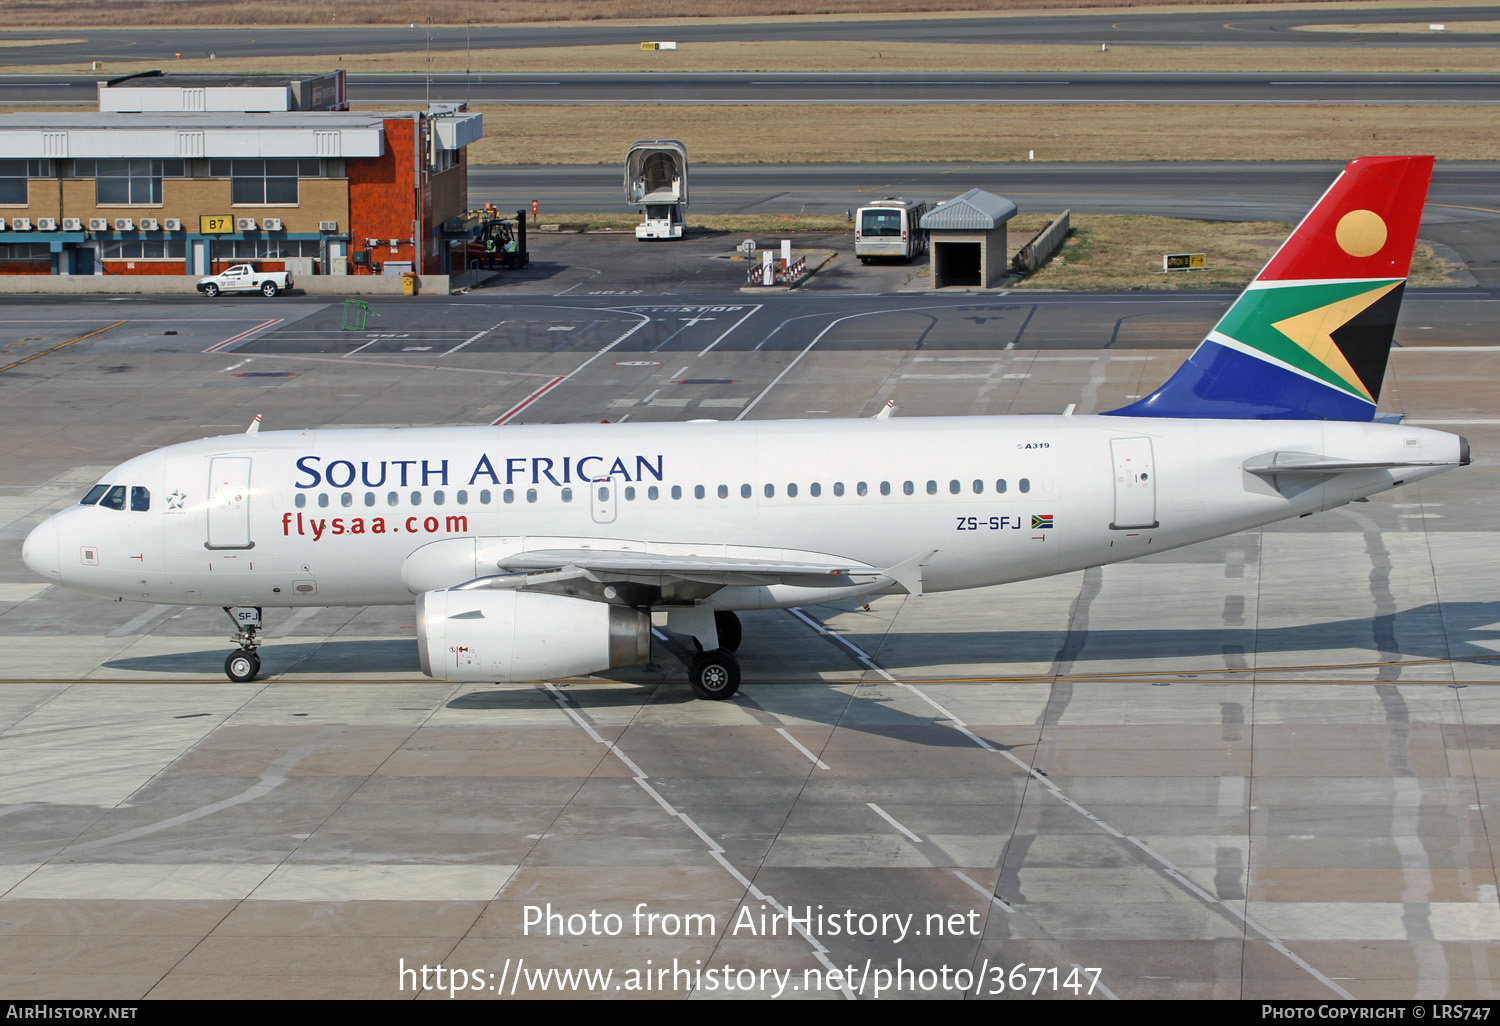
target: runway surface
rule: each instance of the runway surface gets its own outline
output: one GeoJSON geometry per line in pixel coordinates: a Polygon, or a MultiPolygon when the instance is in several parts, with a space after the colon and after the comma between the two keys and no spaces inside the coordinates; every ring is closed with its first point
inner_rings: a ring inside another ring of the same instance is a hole
{"type": "MultiPolygon", "coordinates": [[[[485,71],[467,76],[461,73],[350,74],[349,94],[363,104],[447,102],[464,101],[526,105],[572,103],[721,104],[1154,104],[1177,105],[1235,104],[1430,105],[1481,106],[1500,104],[1500,75],[1468,73],[1459,74],[1243,73],[1237,74],[1159,73],[976,74],[970,73],[669,73],[507,74],[485,71]]],[[[0,76],[0,103],[96,103],[99,74],[0,76]]]]}
{"type": "Polygon", "coordinates": [[[1491,517],[1500,432],[1491,291],[1415,292],[1405,308],[1381,408],[1470,437],[1474,466],[1331,513],[1137,561],[1002,589],[746,614],[743,689],[730,703],[697,702],[665,645],[649,667],[569,681],[494,686],[439,684],[418,672],[411,607],[269,611],[264,680],[231,685],[219,673],[231,630],[220,610],[114,604],[46,587],[17,558],[29,526],[75,499],[111,465],[156,445],[244,428],[258,412],[268,428],[369,424],[538,422],[868,416],[893,399],[903,416],[1110,410],[1170,374],[1228,297],[1130,294],[1079,297],[903,292],[908,268],[850,266],[804,292],[741,292],[739,267],[705,247],[679,249],[661,274],[630,279],[616,241],[576,237],[529,272],[466,296],[372,301],[374,330],[340,332],[338,307],[318,299],[6,301],[0,330],[3,461],[0,524],[0,997],[640,996],[1494,998],[1500,953],[1494,813],[1500,767],[1500,554],[1491,517]]]}
{"type": "Polygon", "coordinates": [[[1456,31],[1364,34],[1318,29],[1323,25],[1460,23],[1486,19],[1484,8],[1424,5],[1374,9],[1354,5],[1306,10],[1240,7],[1192,11],[1045,13],[1022,17],[957,16],[953,17],[825,20],[798,17],[759,22],[709,21],[485,26],[297,27],[104,29],[73,27],[6,33],[13,45],[0,41],[0,62],[11,64],[69,63],[84,60],[164,60],[178,53],[193,57],[287,56],[418,51],[430,46],[438,50],[495,49],[593,45],[631,45],[666,38],[680,42],[806,40],[871,40],[918,43],[1013,43],[1047,45],[1134,45],[1303,47],[1328,45],[1400,48],[1494,46],[1495,34],[1456,31]],[[30,46],[28,40],[57,40],[66,40],[30,46]]]}

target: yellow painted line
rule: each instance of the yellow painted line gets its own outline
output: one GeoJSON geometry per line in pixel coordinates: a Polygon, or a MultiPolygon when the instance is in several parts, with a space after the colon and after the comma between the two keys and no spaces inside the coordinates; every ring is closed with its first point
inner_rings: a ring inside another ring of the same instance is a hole
{"type": "Polygon", "coordinates": [[[124,324],[126,319],[115,323],[33,354],[22,359],[0,367],[0,374],[39,357],[85,340],[124,324]]]}
{"type": "Polygon", "coordinates": [[[1458,205],[1454,204],[1427,204],[1428,206],[1441,207],[1452,209],[1460,209],[1500,214],[1500,209],[1489,208],[1485,207],[1458,205]]]}

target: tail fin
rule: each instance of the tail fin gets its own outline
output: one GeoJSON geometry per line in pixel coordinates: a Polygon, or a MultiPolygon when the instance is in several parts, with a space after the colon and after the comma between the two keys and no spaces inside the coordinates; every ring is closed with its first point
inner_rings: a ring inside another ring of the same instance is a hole
{"type": "Polygon", "coordinates": [[[1431,156],[1365,157],[1350,163],[1262,271],[1178,371],[1153,394],[1110,414],[1122,416],[1194,418],[1373,420],[1434,160],[1431,156]]]}

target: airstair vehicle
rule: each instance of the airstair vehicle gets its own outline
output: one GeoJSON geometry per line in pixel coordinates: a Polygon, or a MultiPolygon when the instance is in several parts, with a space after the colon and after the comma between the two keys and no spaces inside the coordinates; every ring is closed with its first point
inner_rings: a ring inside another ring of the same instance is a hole
{"type": "Polygon", "coordinates": [[[670,139],[639,140],[630,147],[625,162],[624,185],[627,204],[642,208],[644,219],[636,228],[637,239],[677,239],[683,236],[685,209],[688,202],[686,149],[682,142],[670,139]]]}

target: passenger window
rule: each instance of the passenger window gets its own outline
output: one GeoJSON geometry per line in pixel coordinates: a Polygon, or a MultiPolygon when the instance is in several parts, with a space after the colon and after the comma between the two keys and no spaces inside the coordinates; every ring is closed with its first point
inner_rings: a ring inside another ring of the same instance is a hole
{"type": "Polygon", "coordinates": [[[531,489],[527,489],[525,496],[527,503],[535,503],[537,500],[537,490],[533,488],[531,489]]]}
{"type": "Polygon", "coordinates": [[[571,502],[573,497],[573,493],[571,488],[565,487],[561,489],[561,500],[564,502],[571,502]]]}
{"type": "Polygon", "coordinates": [[[786,490],[789,498],[795,498],[798,493],[798,489],[796,483],[789,483],[786,490]]]}
{"type": "Polygon", "coordinates": [[[926,492],[930,495],[935,495],[937,492],[937,483],[933,480],[929,480],[926,484],[926,492]]]}
{"type": "Polygon", "coordinates": [[[420,506],[422,500],[420,491],[412,491],[410,494],[410,504],[413,506],[420,506]]]}
{"type": "Polygon", "coordinates": [[[502,492],[502,499],[504,503],[509,504],[514,503],[514,493],[513,489],[507,488],[502,492]]]}
{"type": "Polygon", "coordinates": [[[724,499],[728,497],[728,485],[720,484],[717,489],[717,494],[720,499],[724,499]]]}
{"type": "Polygon", "coordinates": [[[466,505],[468,502],[468,494],[466,490],[461,489],[456,492],[455,499],[456,503],[460,505],[466,505]]]}
{"type": "MultiPolygon", "coordinates": [[[[479,494],[479,503],[486,506],[489,505],[492,499],[492,493],[487,489],[483,489],[479,494]]],[[[506,502],[512,501],[507,497],[506,502]]]]}
{"type": "Polygon", "coordinates": [[[906,481],[903,485],[903,493],[908,496],[914,494],[914,483],[911,481],[906,481]]]}
{"type": "Polygon", "coordinates": [[[150,511],[150,494],[147,488],[139,486],[132,486],[130,492],[130,510],[138,512],[150,511]]]}
{"type": "Polygon", "coordinates": [[[682,490],[681,486],[672,486],[671,491],[671,498],[675,500],[680,500],[682,497],[682,490]]]}
{"type": "Polygon", "coordinates": [[[627,486],[624,491],[624,496],[626,501],[634,501],[636,496],[636,489],[632,486],[627,486]]]}
{"type": "Polygon", "coordinates": [[[751,498],[752,494],[752,487],[747,483],[742,485],[740,491],[741,497],[747,499],[751,498]]]}
{"type": "Polygon", "coordinates": [[[97,484],[90,489],[80,501],[79,505],[92,505],[97,504],[110,487],[106,484],[97,484]]]}
{"type": "Polygon", "coordinates": [[[891,494],[891,490],[890,483],[886,481],[882,481],[880,484],[880,495],[887,496],[891,494]]]}
{"type": "Polygon", "coordinates": [[[329,495],[326,493],[320,493],[317,497],[317,503],[320,508],[325,508],[329,506],[329,495]]]}
{"type": "Polygon", "coordinates": [[[775,488],[773,484],[767,483],[763,489],[764,496],[767,498],[774,498],[775,492],[775,488]]]}
{"type": "Polygon", "coordinates": [[[698,485],[694,487],[694,497],[697,499],[703,499],[706,493],[703,485],[698,485]]]}
{"type": "Polygon", "coordinates": [[[108,490],[98,503],[102,507],[118,510],[123,510],[125,505],[126,491],[125,486],[110,486],[108,490]]]}
{"type": "Polygon", "coordinates": [[[1001,494],[1004,494],[1007,490],[1007,483],[1003,478],[996,481],[996,491],[1001,494]]]}
{"type": "Polygon", "coordinates": [[[650,486],[647,491],[647,499],[654,501],[659,498],[659,489],[655,486],[650,486]]]}
{"type": "Polygon", "coordinates": [[[441,506],[445,501],[445,493],[440,490],[436,490],[433,494],[433,504],[441,506]]]}
{"type": "Polygon", "coordinates": [[[975,494],[981,494],[983,491],[983,481],[977,479],[972,482],[972,489],[975,494]]]}
{"type": "Polygon", "coordinates": [[[371,507],[375,506],[377,498],[374,492],[366,492],[364,496],[364,506],[371,507]]]}
{"type": "Polygon", "coordinates": [[[1019,489],[1023,494],[1030,492],[1030,482],[1028,478],[1021,478],[1018,483],[1019,489]]]}
{"type": "Polygon", "coordinates": [[[353,504],[353,494],[346,492],[341,494],[340,501],[341,506],[346,507],[351,507],[353,504]]]}
{"type": "Polygon", "coordinates": [[[821,493],[821,484],[818,482],[812,482],[809,487],[810,497],[820,497],[821,493]]]}
{"type": "Polygon", "coordinates": [[[856,487],[856,492],[858,496],[863,497],[868,494],[868,487],[866,482],[860,481],[856,487]]]}
{"type": "Polygon", "coordinates": [[[842,482],[835,482],[833,486],[833,494],[837,497],[843,496],[844,492],[844,486],[842,482]]]}
{"type": "Polygon", "coordinates": [[[399,496],[397,492],[393,491],[388,493],[387,498],[387,505],[393,507],[399,505],[399,496]]]}
{"type": "Polygon", "coordinates": [[[293,501],[295,507],[300,509],[306,507],[307,498],[306,494],[300,492],[296,494],[295,493],[293,501]]]}
{"type": "Polygon", "coordinates": [[[961,482],[955,479],[950,481],[950,487],[949,485],[950,494],[958,495],[961,490],[961,482]]]}

